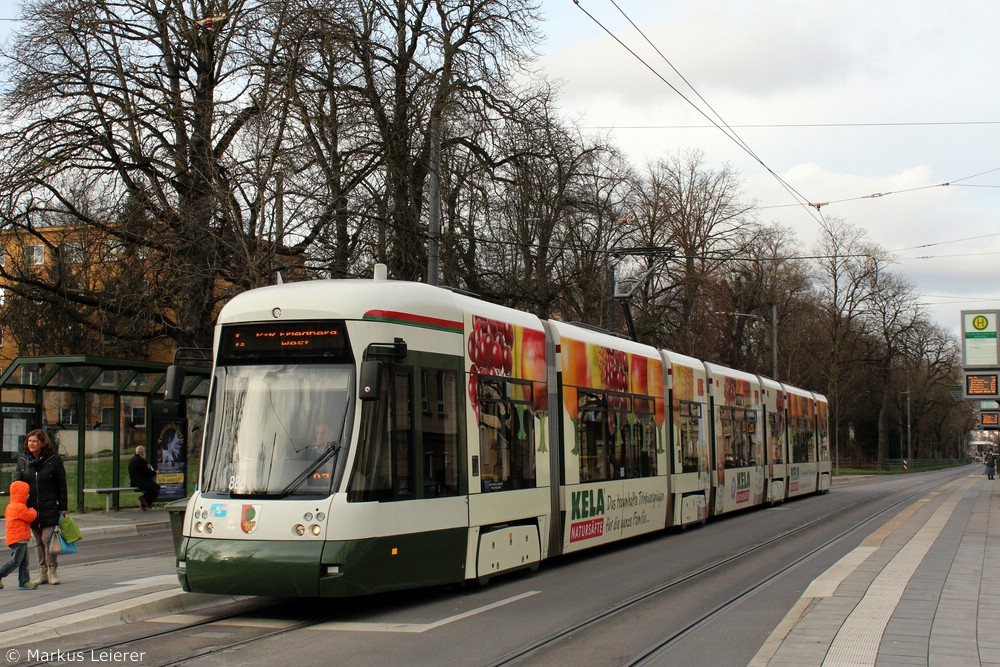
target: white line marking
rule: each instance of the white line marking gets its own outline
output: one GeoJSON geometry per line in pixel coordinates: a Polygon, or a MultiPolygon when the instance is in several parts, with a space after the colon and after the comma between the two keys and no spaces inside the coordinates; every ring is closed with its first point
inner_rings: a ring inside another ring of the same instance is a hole
{"type": "Polygon", "coordinates": [[[314,630],[330,630],[376,632],[390,632],[421,633],[512,603],[539,594],[541,591],[529,591],[524,593],[430,623],[422,624],[398,623],[331,622],[308,628],[314,630]]]}

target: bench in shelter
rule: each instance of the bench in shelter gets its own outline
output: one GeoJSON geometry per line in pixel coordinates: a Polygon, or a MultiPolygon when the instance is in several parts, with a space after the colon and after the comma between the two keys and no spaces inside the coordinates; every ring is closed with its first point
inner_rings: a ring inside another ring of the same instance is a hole
{"type": "Polygon", "coordinates": [[[129,486],[122,487],[108,487],[88,488],[82,489],[86,493],[96,493],[105,495],[106,507],[106,513],[110,511],[110,506],[111,494],[119,492],[141,492],[140,488],[129,486]]]}

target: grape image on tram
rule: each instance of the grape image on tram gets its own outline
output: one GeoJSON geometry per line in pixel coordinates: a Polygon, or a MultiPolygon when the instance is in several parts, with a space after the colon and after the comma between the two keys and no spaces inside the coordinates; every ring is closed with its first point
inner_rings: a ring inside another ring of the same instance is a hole
{"type": "Polygon", "coordinates": [[[177,548],[177,575],[186,591],[245,595],[344,597],[463,582],[485,582],[507,572],[537,568],[544,560],[656,531],[707,521],[713,516],[831,489],[826,399],[822,395],[575,324],[547,320],[440,287],[388,279],[378,268],[374,279],[310,281],[255,289],[234,297],[221,311],[215,331],[213,374],[197,490],[189,499],[177,548]]]}

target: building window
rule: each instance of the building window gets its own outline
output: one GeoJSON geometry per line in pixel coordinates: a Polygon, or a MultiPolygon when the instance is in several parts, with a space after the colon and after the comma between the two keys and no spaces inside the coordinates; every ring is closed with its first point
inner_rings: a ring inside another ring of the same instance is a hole
{"type": "Polygon", "coordinates": [[[104,427],[104,429],[110,430],[114,428],[116,419],[116,412],[114,407],[101,407],[100,415],[100,421],[94,425],[95,428],[104,427]]]}
{"type": "Polygon", "coordinates": [[[44,264],[44,245],[40,244],[27,246],[26,252],[27,256],[27,261],[29,265],[36,266],[44,264]]]}
{"type": "Polygon", "coordinates": [[[30,366],[23,366],[20,368],[21,384],[28,385],[36,385],[39,380],[39,372],[37,364],[30,366]]]}
{"type": "Polygon", "coordinates": [[[63,262],[69,264],[79,264],[83,263],[83,246],[81,242],[76,241],[74,242],[67,242],[62,245],[61,252],[63,262]]]}
{"type": "Polygon", "coordinates": [[[64,426],[77,424],[77,415],[76,408],[59,408],[59,423],[64,426]]]}

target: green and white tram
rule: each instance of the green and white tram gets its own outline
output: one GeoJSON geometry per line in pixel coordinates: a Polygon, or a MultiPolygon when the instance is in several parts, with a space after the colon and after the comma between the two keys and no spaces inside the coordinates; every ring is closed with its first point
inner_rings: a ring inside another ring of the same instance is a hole
{"type": "MultiPolygon", "coordinates": [[[[379,270],[375,279],[302,282],[251,290],[234,298],[221,312],[215,334],[215,359],[198,490],[190,497],[177,549],[177,572],[184,590],[227,594],[338,597],[487,579],[517,569],[534,569],[547,558],[761,504],[768,475],[760,429],[762,379],[579,326],[548,320],[426,284],[386,280],[379,270]]],[[[811,393],[807,420],[790,411],[788,421],[801,431],[790,443],[812,442],[812,491],[823,485],[816,444],[826,437],[811,393]]],[[[801,481],[788,495],[809,490],[801,481]]]]}

